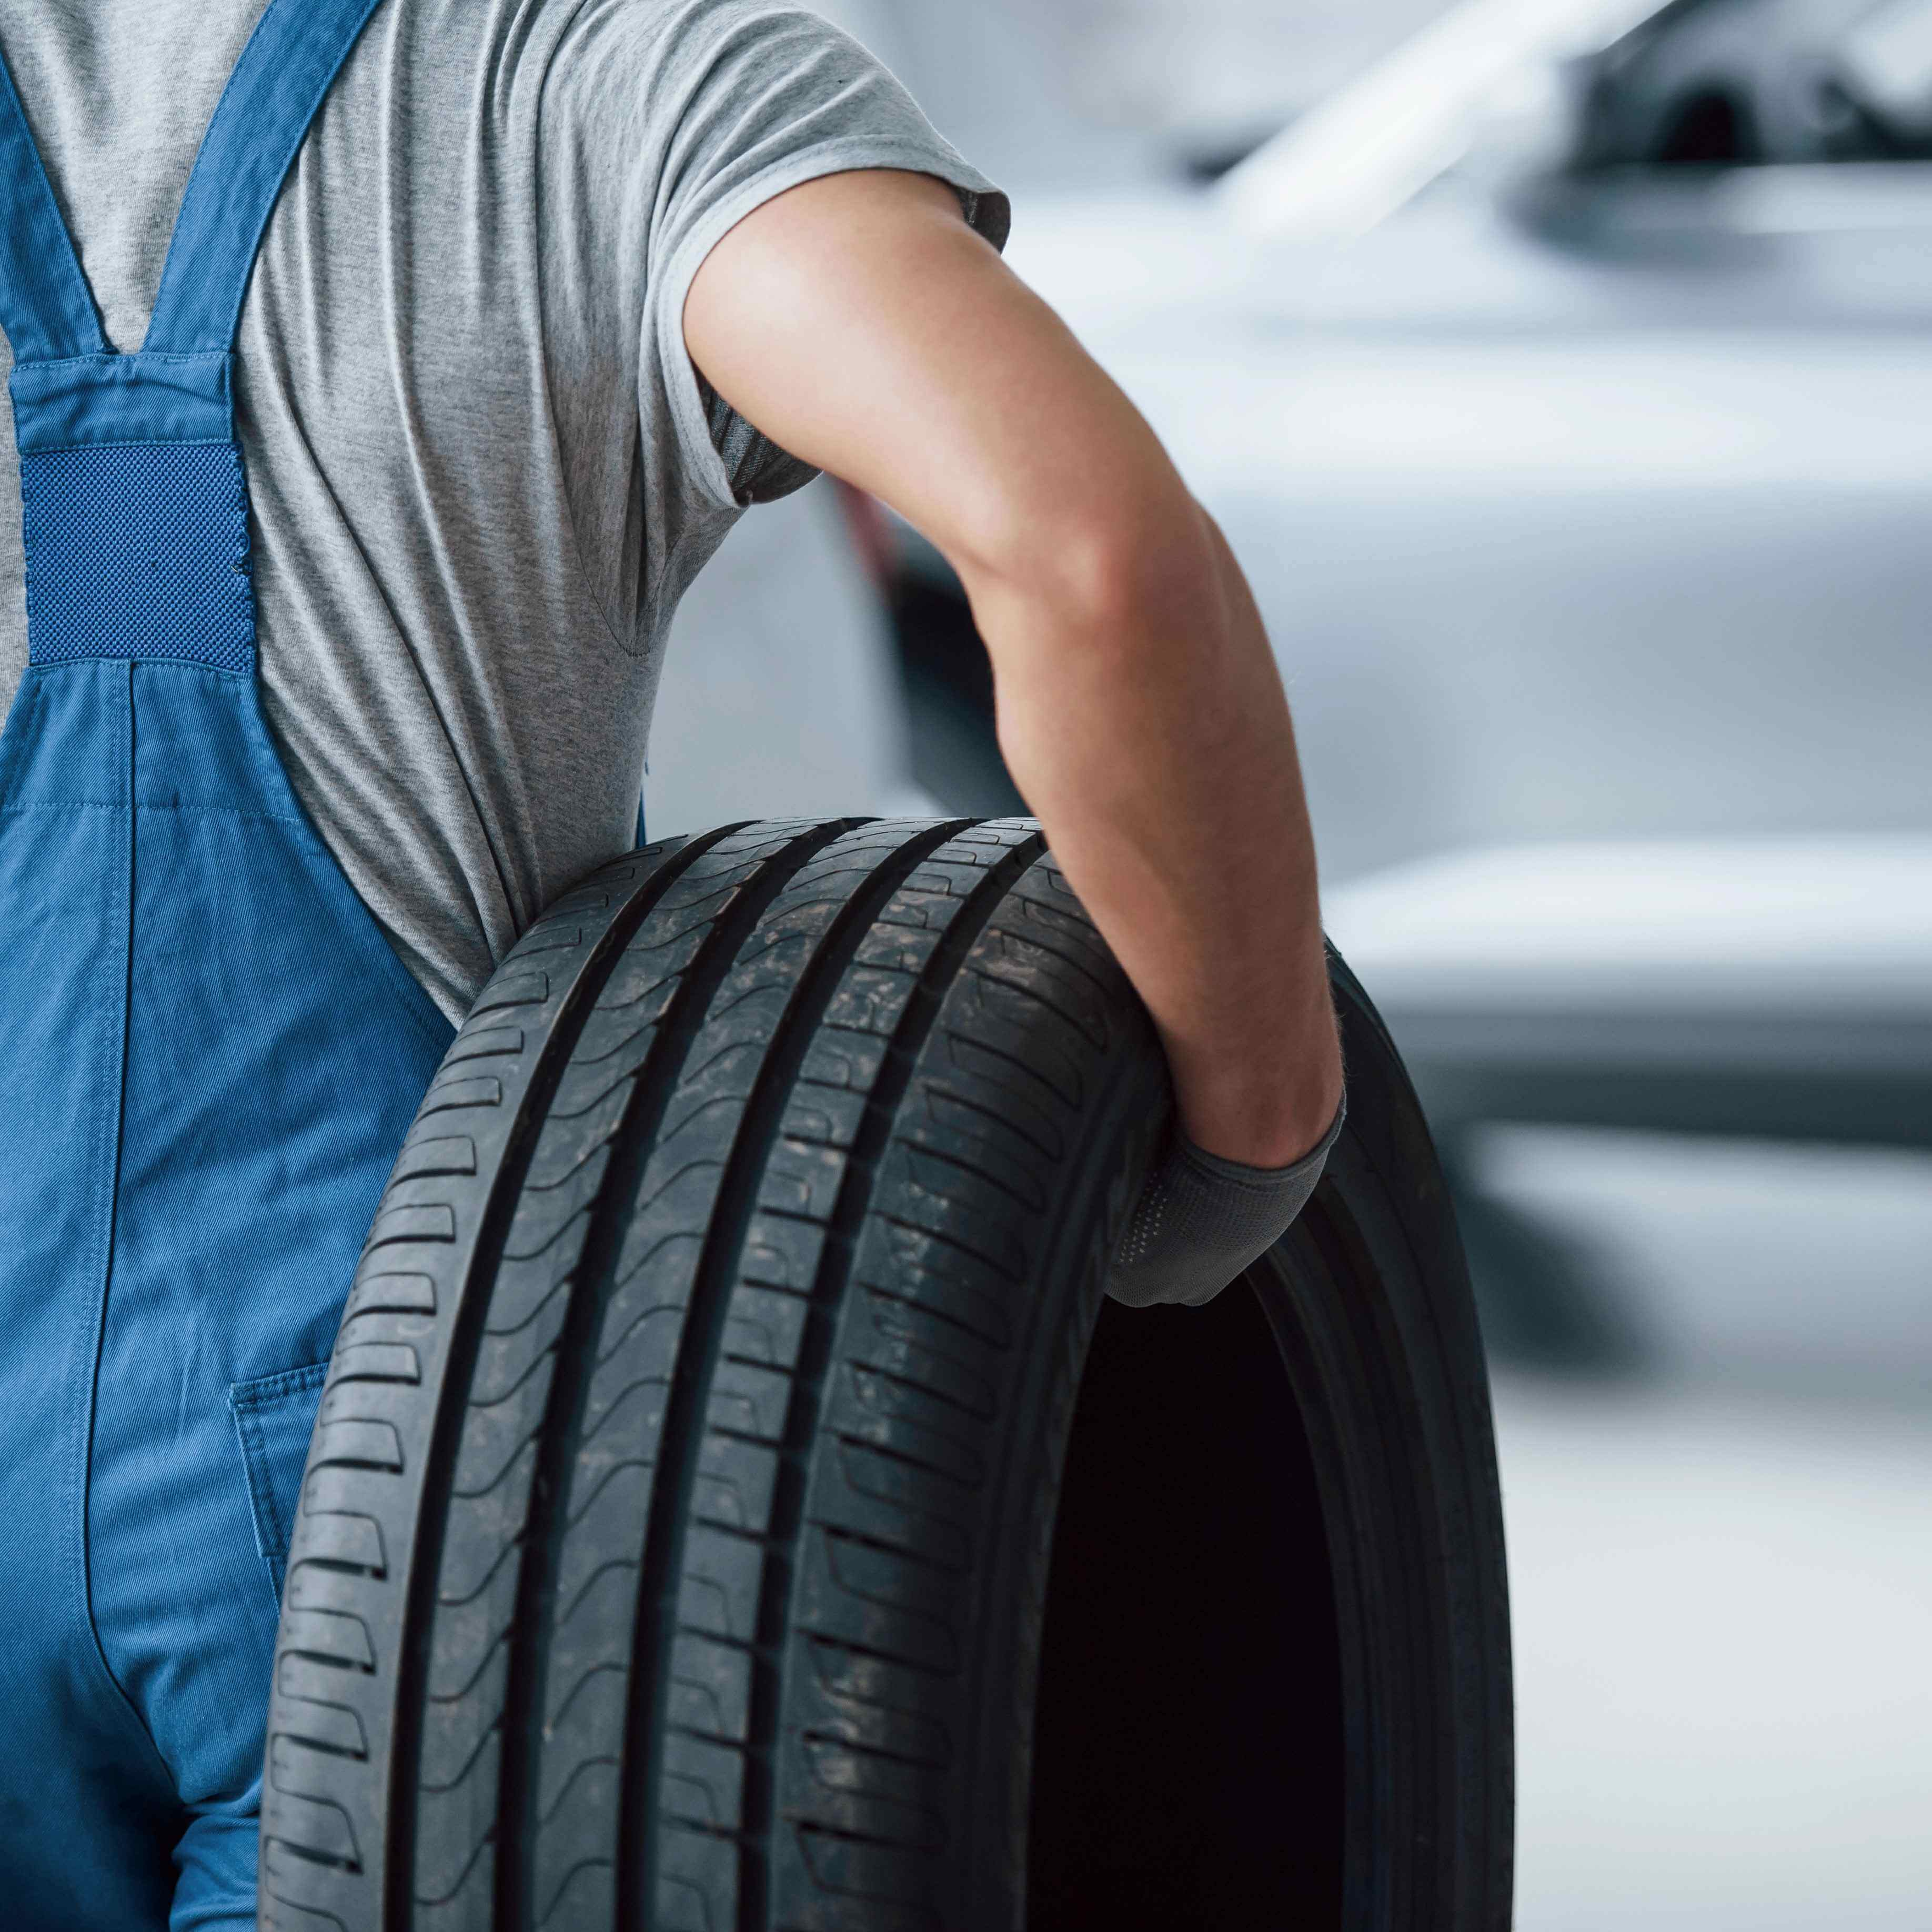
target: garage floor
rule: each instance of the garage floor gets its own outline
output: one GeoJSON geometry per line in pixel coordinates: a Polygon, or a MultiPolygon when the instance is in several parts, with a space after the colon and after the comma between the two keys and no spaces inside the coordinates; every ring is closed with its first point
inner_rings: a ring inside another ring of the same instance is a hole
{"type": "Polygon", "coordinates": [[[1492,1144],[1486,1178],[1515,1205],[1586,1250],[1649,1345],[1648,1369],[1619,1377],[1498,1376],[1496,1404],[1515,1610],[1520,1778],[1518,1925],[1523,1932],[1593,1932],[1681,1927],[1702,1932],[1922,1932],[1932,1924],[1932,1163],[1916,1158],[1522,1132],[1492,1144]]]}

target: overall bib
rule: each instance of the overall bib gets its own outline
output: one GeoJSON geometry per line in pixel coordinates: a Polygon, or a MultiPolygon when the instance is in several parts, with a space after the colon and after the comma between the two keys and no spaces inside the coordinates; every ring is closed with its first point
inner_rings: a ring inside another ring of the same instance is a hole
{"type": "Polygon", "coordinates": [[[11,1932],[252,1927],[264,1720],[281,1569],[320,1385],[362,1235],[451,1029],[394,955],[297,804],[259,706],[246,484],[232,424],[233,336],[260,236],[311,119],[377,0],[272,0],[236,68],[199,151],[142,350],[118,355],[107,343],[10,78],[0,66],[0,320],[16,358],[10,383],[24,503],[30,663],[0,740],[0,1922],[11,1932]]]}

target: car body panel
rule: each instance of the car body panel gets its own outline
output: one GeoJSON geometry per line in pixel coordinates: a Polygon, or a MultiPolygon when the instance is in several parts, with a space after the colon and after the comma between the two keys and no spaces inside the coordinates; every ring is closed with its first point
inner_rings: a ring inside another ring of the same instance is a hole
{"type": "Polygon", "coordinates": [[[1932,343],[1904,328],[1699,325],[1678,310],[1648,321],[1627,284],[1621,318],[1602,313],[1600,267],[1574,274],[1492,213],[1454,199],[1416,208],[1363,243],[1272,256],[1240,236],[1212,233],[1212,207],[1192,202],[1197,236],[1161,272],[1158,240],[1187,219],[1172,200],[1146,221],[1124,200],[1034,208],[1016,236],[1016,266],[1064,310],[1159,430],[1248,571],[1295,704],[1325,872],[1336,880],[1428,851],[1527,838],[1906,829],[1932,825],[1932,653],[1925,645],[1932,590],[1932,343]]]}

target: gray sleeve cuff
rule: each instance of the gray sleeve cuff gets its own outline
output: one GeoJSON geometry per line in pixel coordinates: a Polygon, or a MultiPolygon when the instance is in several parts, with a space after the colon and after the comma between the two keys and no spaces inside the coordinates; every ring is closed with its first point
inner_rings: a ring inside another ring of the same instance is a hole
{"type": "Polygon", "coordinates": [[[1198,1306],[1211,1300],[1286,1232],[1314,1192],[1346,1119],[1346,1097],[1321,1142],[1304,1158],[1280,1170],[1257,1168],[1222,1159],[1196,1147],[1177,1128],[1170,1149],[1144,1184],[1116,1256],[1107,1292],[1115,1300],[1136,1307],[1162,1304],[1198,1306]]]}

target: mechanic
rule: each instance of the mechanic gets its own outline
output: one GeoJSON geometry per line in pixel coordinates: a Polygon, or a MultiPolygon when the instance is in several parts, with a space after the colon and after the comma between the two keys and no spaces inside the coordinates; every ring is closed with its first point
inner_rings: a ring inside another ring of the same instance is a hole
{"type": "Polygon", "coordinates": [[[1231,554],[1133,409],[1000,259],[1008,208],[856,44],[806,12],[754,0],[0,0],[0,286],[25,518],[0,550],[0,1918],[16,1930],[251,1926],[266,1701],[292,1489],[358,1244],[418,1101],[491,962],[566,885],[630,845],[659,653],[678,598],[744,508],[830,470],[896,507],[958,567],[995,664],[1001,741],[1016,779],[1157,1020],[1173,1067],[1180,1130],[1136,1211],[1113,1286],[1130,1302],[1205,1299],[1288,1224],[1333,1142],[1342,1085],[1318,929],[1314,862],[1282,688],[1231,554]]]}

